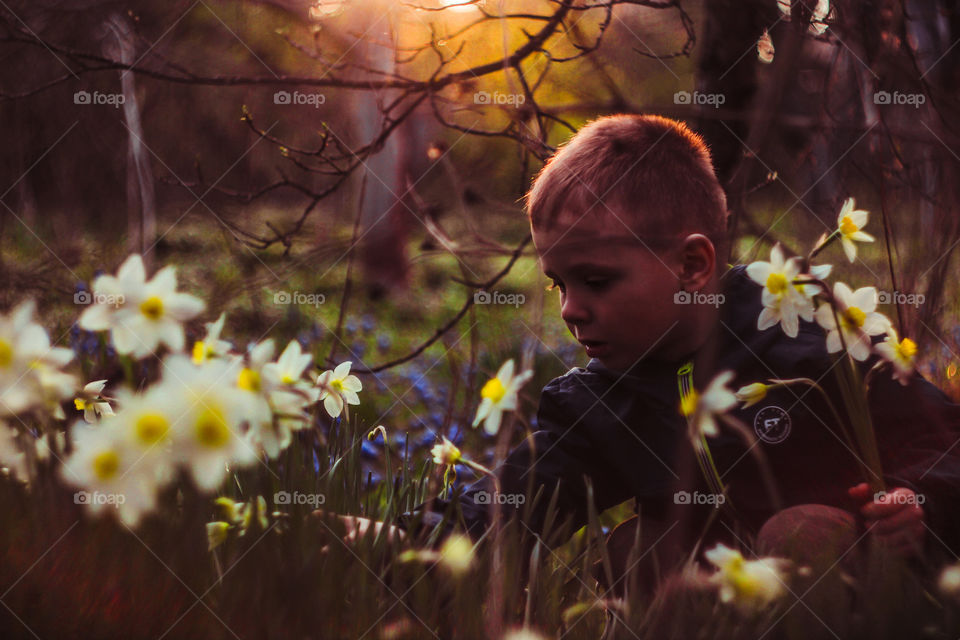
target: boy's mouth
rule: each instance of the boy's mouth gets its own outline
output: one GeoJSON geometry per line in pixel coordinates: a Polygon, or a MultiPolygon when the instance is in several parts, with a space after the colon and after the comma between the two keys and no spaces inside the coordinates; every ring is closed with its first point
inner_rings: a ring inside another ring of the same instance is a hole
{"type": "Polygon", "coordinates": [[[606,343],[600,341],[590,340],[584,340],[582,339],[578,341],[585,347],[587,355],[592,358],[601,357],[603,353],[605,353],[607,349],[606,343]]]}

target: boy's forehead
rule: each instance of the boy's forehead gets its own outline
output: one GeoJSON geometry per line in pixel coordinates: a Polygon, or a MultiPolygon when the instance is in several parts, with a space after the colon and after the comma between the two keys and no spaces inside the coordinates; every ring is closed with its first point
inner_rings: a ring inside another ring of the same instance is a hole
{"type": "Polygon", "coordinates": [[[535,244],[542,271],[555,273],[578,268],[584,265],[602,265],[613,266],[636,261],[641,253],[646,254],[647,250],[643,243],[630,233],[612,233],[578,236],[570,234],[560,238],[558,234],[551,234],[550,242],[544,242],[542,236],[539,244],[535,244]]]}

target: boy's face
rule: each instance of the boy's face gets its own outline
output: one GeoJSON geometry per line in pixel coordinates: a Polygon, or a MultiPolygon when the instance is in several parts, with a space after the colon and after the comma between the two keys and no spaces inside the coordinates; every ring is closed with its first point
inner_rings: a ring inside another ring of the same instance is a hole
{"type": "Polygon", "coordinates": [[[561,316],[576,339],[584,345],[588,356],[599,359],[604,366],[615,371],[625,371],[643,357],[674,358],[684,353],[680,338],[683,333],[684,305],[676,304],[674,296],[679,290],[679,274],[683,267],[679,250],[652,251],[622,222],[612,215],[587,215],[577,219],[567,214],[550,229],[533,228],[533,238],[542,269],[560,290],[561,316]]]}

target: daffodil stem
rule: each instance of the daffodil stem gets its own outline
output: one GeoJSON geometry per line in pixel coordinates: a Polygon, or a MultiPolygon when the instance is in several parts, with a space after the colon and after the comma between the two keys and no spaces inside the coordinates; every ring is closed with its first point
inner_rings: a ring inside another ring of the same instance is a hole
{"type": "Polygon", "coordinates": [[[882,470],[882,466],[864,385],[852,357],[849,352],[840,318],[835,303],[831,302],[831,308],[837,333],[841,344],[840,358],[846,361],[835,368],[836,376],[857,444],[858,454],[857,459],[867,483],[874,491],[884,490],[885,486],[882,470]]]}
{"type": "Polygon", "coordinates": [[[834,231],[817,246],[810,253],[807,258],[807,262],[808,264],[831,243],[838,238],[840,234],[839,229],[834,231]]]}
{"type": "Polygon", "coordinates": [[[495,494],[489,505],[491,520],[492,534],[492,552],[486,627],[489,637],[500,637],[503,620],[503,560],[502,556],[503,536],[500,507],[498,499],[500,492],[499,471],[506,456],[509,444],[509,438],[512,430],[513,420],[509,418],[501,427],[497,440],[494,457],[494,472],[490,474],[493,479],[495,494]]]}
{"type": "Polygon", "coordinates": [[[124,378],[130,388],[135,390],[137,387],[134,377],[133,366],[133,361],[131,357],[125,355],[119,357],[124,373],[124,378]]]}

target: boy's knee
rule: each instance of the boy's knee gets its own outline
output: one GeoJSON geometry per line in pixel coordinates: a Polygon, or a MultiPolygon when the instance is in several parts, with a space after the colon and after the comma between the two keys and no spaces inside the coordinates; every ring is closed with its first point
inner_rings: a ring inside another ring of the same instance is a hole
{"type": "Polygon", "coordinates": [[[842,509],[818,504],[807,504],[790,507],[779,512],[766,521],[758,533],[756,547],[758,555],[789,558],[798,564],[825,569],[854,555],[853,549],[858,539],[858,525],[854,515],[842,509]]]}
{"type": "Polygon", "coordinates": [[[650,593],[684,560],[686,548],[678,527],[656,518],[634,516],[616,526],[607,538],[606,547],[612,571],[613,585],[609,584],[603,567],[598,565],[596,576],[602,585],[622,595],[628,583],[634,582],[641,591],[650,593]]]}

